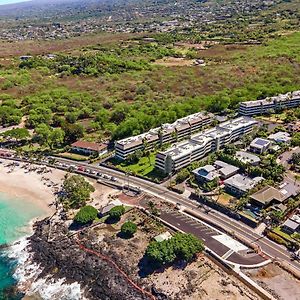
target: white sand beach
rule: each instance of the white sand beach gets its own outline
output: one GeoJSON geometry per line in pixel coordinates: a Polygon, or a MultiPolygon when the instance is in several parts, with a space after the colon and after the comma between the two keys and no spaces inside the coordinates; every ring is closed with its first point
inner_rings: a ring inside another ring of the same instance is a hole
{"type": "MultiPolygon", "coordinates": [[[[40,217],[48,216],[55,212],[55,207],[53,204],[55,200],[55,192],[59,190],[66,172],[52,168],[35,165],[29,165],[25,163],[18,163],[18,166],[12,166],[12,161],[2,159],[0,165],[0,192],[4,193],[16,198],[25,199],[40,207],[46,214],[40,217]]],[[[110,195],[114,195],[118,192],[106,186],[98,184],[96,180],[88,179],[95,187],[95,191],[91,196],[92,199],[91,204],[98,208],[106,205],[109,201],[110,195]]]]}
{"type": "Polygon", "coordinates": [[[25,163],[19,163],[19,166],[10,166],[11,162],[3,160],[0,166],[0,192],[4,193],[10,196],[31,201],[42,209],[46,214],[42,217],[50,215],[55,211],[55,207],[51,205],[55,200],[55,196],[54,192],[59,188],[65,173],[63,171],[47,168],[48,172],[40,172],[43,170],[38,166],[32,166],[25,168],[25,163]]]}

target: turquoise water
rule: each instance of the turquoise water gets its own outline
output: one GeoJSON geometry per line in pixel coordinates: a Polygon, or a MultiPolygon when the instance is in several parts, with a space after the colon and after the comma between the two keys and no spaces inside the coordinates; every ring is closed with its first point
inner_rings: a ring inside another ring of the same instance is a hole
{"type": "MultiPolygon", "coordinates": [[[[30,220],[43,214],[43,211],[32,204],[32,203],[22,199],[18,199],[12,198],[4,194],[0,193],[0,245],[8,244],[13,242],[26,235],[29,231],[28,225],[30,220]]],[[[3,255],[3,251],[0,250],[0,299],[10,299],[8,300],[21,299],[17,296],[4,296],[7,290],[8,289],[14,286],[15,282],[12,276],[15,265],[15,262],[8,259],[3,255]]]]}

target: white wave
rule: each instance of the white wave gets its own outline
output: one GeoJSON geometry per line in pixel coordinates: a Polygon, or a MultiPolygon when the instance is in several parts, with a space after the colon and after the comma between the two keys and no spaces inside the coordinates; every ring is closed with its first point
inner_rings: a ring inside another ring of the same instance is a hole
{"type": "Polygon", "coordinates": [[[38,277],[42,271],[42,267],[31,261],[32,255],[28,250],[28,245],[29,243],[26,237],[24,237],[12,245],[6,253],[7,257],[16,261],[17,265],[15,272],[13,276],[18,282],[18,288],[29,296],[38,293],[43,300],[87,300],[82,294],[82,290],[80,284],[76,282],[71,284],[66,284],[64,279],[55,280],[49,276],[38,279],[38,277]]]}

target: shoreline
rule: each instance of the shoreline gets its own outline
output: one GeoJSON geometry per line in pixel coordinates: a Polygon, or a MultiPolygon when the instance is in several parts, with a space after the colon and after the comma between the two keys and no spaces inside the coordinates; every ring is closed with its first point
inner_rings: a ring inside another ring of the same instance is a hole
{"type": "Polygon", "coordinates": [[[19,166],[11,167],[5,160],[0,166],[0,192],[10,198],[19,199],[17,200],[27,202],[40,209],[43,213],[39,216],[35,218],[30,222],[31,224],[38,219],[49,216],[55,212],[55,207],[51,205],[55,202],[55,190],[60,184],[64,176],[65,172],[58,170],[46,168],[47,172],[41,172],[42,168],[34,165],[35,170],[30,171],[30,169],[25,169],[26,163],[20,163],[19,166]]]}

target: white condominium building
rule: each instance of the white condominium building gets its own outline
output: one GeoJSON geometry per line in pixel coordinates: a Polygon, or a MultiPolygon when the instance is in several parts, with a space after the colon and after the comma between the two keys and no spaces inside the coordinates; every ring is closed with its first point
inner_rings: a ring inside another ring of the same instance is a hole
{"type": "Polygon", "coordinates": [[[121,160],[125,160],[129,155],[133,153],[137,150],[142,150],[146,147],[150,149],[159,144],[160,146],[167,143],[171,143],[177,141],[190,137],[192,133],[199,131],[202,127],[211,123],[213,119],[213,114],[199,112],[177,120],[173,123],[169,124],[164,124],[157,128],[151,130],[145,133],[135,136],[123,139],[115,142],[115,156],[121,160]]]}
{"type": "Polygon", "coordinates": [[[291,92],[283,95],[281,94],[277,96],[263,99],[264,100],[251,101],[241,102],[239,108],[239,112],[241,115],[250,116],[258,114],[262,114],[271,112],[278,109],[292,108],[300,105],[300,91],[294,91],[296,92],[291,92]]]}
{"type": "Polygon", "coordinates": [[[156,167],[165,173],[170,174],[182,168],[187,166],[192,162],[200,159],[204,157],[209,153],[216,151],[218,151],[227,144],[235,141],[242,137],[242,136],[251,132],[254,126],[257,122],[253,119],[248,117],[239,117],[239,118],[222,123],[218,126],[198,133],[194,135],[187,141],[182,142],[168,149],[168,150],[159,152],[156,157],[156,167]]]}

